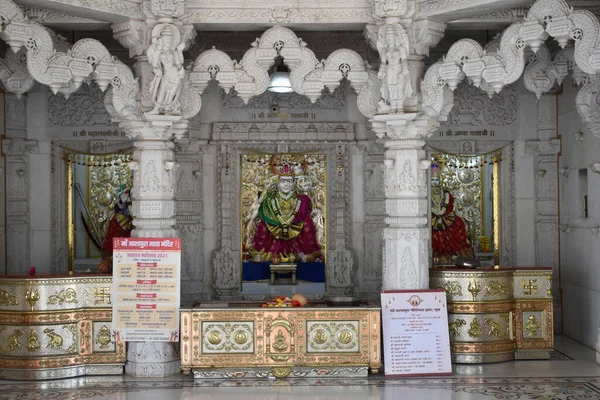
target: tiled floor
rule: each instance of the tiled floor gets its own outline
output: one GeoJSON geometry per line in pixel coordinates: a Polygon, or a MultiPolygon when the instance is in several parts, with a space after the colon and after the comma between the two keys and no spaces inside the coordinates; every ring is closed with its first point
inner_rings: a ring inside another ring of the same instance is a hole
{"type": "Polygon", "coordinates": [[[446,400],[463,399],[467,400],[518,399],[557,400],[600,400],[600,367],[595,364],[595,352],[565,338],[557,337],[556,349],[573,358],[569,360],[558,355],[560,359],[548,361],[523,361],[473,366],[457,365],[453,376],[441,378],[386,379],[383,375],[373,376],[368,379],[338,380],[334,379],[312,380],[290,379],[283,380],[229,381],[195,381],[189,376],[178,376],[161,379],[135,379],[127,377],[91,377],[41,382],[37,383],[29,382],[0,381],[0,399],[13,400],[54,399],[58,400],[81,399],[138,400],[205,399],[225,400],[230,399],[252,399],[267,400],[271,399],[350,400],[359,399],[446,400]]]}

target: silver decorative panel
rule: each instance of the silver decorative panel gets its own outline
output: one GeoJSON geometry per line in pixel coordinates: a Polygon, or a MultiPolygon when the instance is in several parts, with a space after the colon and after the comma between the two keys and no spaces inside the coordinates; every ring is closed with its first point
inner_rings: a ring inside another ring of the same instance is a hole
{"type": "Polygon", "coordinates": [[[307,353],[329,353],[352,352],[360,352],[358,332],[359,332],[359,321],[333,321],[329,322],[315,321],[306,321],[307,327],[306,326],[307,337],[307,353]]]}
{"type": "Polygon", "coordinates": [[[233,321],[231,322],[202,322],[201,335],[202,353],[215,354],[215,353],[232,354],[252,354],[254,351],[254,322],[250,321],[233,321]]]}

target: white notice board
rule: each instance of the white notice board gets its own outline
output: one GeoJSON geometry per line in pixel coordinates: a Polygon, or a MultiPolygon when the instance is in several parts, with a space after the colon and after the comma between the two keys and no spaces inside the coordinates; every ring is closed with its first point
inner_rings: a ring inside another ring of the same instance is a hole
{"type": "Polygon", "coordinates": [[[384,342],[384,359],[385,375],[419,376],[426,375],[450,375],[452,371],[450,352],[446,295],[445,290],[418,290],[414,291],[382,291],[381,296],[383,332],[384,342]]]}
{"type": "Polygon", "coordinates": [[[114,334],[125,341],[179,341],[180,278],[181,256],[181,238],[113,238],[113,324],[114,334]]]}

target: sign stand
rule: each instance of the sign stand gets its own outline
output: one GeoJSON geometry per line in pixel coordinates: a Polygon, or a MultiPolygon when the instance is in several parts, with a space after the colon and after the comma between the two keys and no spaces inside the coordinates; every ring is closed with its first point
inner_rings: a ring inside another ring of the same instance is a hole
{"type": "Polygon", "coordinates": [[[383,333],[384,341],[384,359],[385,375],[404,376],[452,375],[452,369],[450,351],[446,294],[444,290],[415,290],[413,291],[381,291],[383,333]]]}
{"type": "Polygon", "coordinates": [[[114,335],[125,341],[179,341],[180,278],[181,260],[181,238],[114,238],[113,261],[113,319],[114,335]]]}

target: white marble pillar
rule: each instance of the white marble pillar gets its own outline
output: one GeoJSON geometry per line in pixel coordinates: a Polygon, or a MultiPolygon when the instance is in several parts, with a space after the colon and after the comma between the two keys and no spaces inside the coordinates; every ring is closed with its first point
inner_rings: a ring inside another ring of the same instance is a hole
{"type": "Polygon", "coordinates": [[[182,259],[181,290],[182,304],[187,304],[193,300],[198,300],[202,295],[204,291],[204,233],[202,199],[203,171],[202,166],[203,154],[202,150],[206,145],[206,141],[186,138],[176,142],[175,155],[178,166],[176,174],[175,191],[176,228],[182,237],[182,259]]]}
{"type": "Polygon", "coordinates": [[[535,198],[535,236],[536,266],[553,268],[553,282],[552,286],[554,302],[554,328],[557,333],[562,332],[561,317],[561,295],[559,277],[559,256],[558,252],[559,244],[558,209],[558,154],[562,145],[557,137],[556,112],[556,94],[543,94],[538,103],[537,128],[537,140],[531,140],[526,143],[526,151],[534,156],[535,198]]]}
{"type": "Polygon", "coordinates": [[[373,129],[384,142],[386,149],[383,162],[384,173],[386,222],[387,226],[384,230],[382,290],[428,289],[429,250],[430,232],[428,225],[428,174],[430,163],[423,148],[425,144],[424,140],[437,126],[437,122],[429,119],[415,120],[417,113],[403,114],[380,115],[373,117],[373,129]]]}
{"type": "MultiPolygon", "coordinates": [[[[133,171],[133,186],[131,195],[134,228],[131,237],[178,237],[175,227],[175,183],[177,168],[174,158],[172,135],[174,131],[178,137],[188,128],[180,124],[181,117],[156,115],[147,117],[150,123],[138,121],[120,124],[134,141],[135,151],[130,167],[133,171]]],[[[161,377],[179,373],[180,360],[178,343],[160,342],[129,342],[127,349],[127,362],[125,368],[126,374],[138,377],[161,377]]]]}

